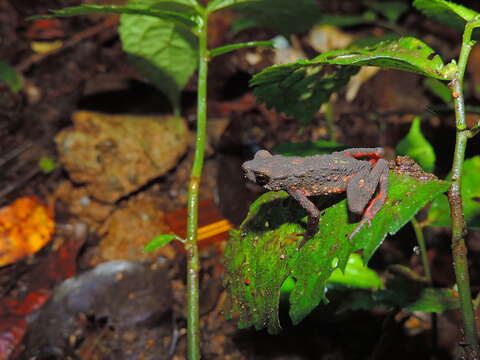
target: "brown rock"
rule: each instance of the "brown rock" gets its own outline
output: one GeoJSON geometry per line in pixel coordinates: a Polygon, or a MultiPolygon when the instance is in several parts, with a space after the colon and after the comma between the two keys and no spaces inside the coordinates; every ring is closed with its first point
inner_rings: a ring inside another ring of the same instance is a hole
{"type": "Polygon", "coordinates": [[[112,214],[98,231],[101,240],[91,261],[92,265],[111,260],[146,260],[162,256],[172,260],[176,253],[173,245],[169,244],[151,253],[144,253],[143,248],[156,236],[170,232],[169,228],[164,221],[164,213],[159,210],[159,205],[155,199],[144,194],[140,194],[127,202],[120,208],[112,213],[112,214]]]}
{"type": "Polygon", "coordinates": [[[80,221],[88,225],[92,230],[96,230],[101,224],[110,214],[114,210],[114,205],[100,202],[95,200],[90,197],[85,187],[76,187],[68,181],[64,181],[58,186],[55,192],[55,198],[59,200],[67,207],[69,212],[79,217],[80,221]]]}
{"type": "Polygon", "coordinates": [[[140,188],[151,180],[164,174],[174,167],[187,149],[188,131],[184,120],[173,117],[114,115],[109,115],[92,112],[83,111],[73,114],[74,126],[60,132],[56,139],[59,158],[68,171],[72,180],[77,183],[84,183],[89,194],[96,199],[107,202],[114,202],[140,188]]]}

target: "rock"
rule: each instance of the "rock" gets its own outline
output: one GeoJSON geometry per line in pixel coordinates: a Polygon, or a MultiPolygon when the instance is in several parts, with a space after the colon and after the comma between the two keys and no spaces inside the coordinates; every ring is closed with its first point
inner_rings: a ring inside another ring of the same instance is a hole
{"type": "Polygon", "coordinates": [[[140,188],[151,180],[164,174],[174,167],[187,149],[188,137],[188,130],[184,120],[169,116],[163,117],[151,116],[111,115],[92,112],[80,111],[73,115],[74,126],[60,132],[55,139],[61,163],[65,166],[72,180],[77,183],[85,184],[88,193],[97,200],[112,203],[140,188]]]}
{"type": "Polygon", "coordinates": [[[55,198],[61,201],[67,208],[69,212],[77,216],[81,222],[87,224],[91,230],[97,230],[99,227],[111,213],[114,209],[115,205],[97,201],[90,196],[85,187],[75,187],[70,181],[61,182],[55,191],[55,198]]]}
{"type": "Polygon", "coordinates": [[[158,209],[160,205],[156,199],[145,194],[141,194],[131,199],[116,210],[112,214],[96,233],[102,238],[90,262],[92,266],[104,261],[115,260],[141,260],[154,259],[161,256],[172,260],[175,255],[174,245],[169,244],[151,253],[145,253],[141,250],[156,236],[162,234],[171,232],[164,220],[164,213],[158,209]]]}
{"type": "Polygon", "coordinates": [[[95,348],[97,352],[101,351],[103,356],[99,357],[87,356],[74,357],[85,359],[157,359],[159,354],[167,353],[168,344],[164,345],[160,342],[148,347],[151,338],[161,339],[171,334],[171,309],[172,297],[168,275],[169,262],[160,263],[155,267],[136,262],[122,261],[111,261],[99,265],[92,269],[65,281],[56,288],[53,295],[39,311],[29,318],[30,325],[25,340],[25,350],[20,359],[68,359],[72,354],[74,349],[86,343],[92,345],[88,350],[95,348]],[[133,353],[129,356],[125,355],[127,349],[133,353]],[[137,336],[132,340],[132,332],[137,336]]]}

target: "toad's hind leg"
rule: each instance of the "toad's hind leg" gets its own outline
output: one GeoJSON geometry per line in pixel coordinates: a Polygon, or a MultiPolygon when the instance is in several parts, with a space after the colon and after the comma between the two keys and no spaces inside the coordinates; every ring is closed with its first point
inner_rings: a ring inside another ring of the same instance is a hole
{"type": "Polygon", "coordinates": [[[347,200],[350,211],[357,214],[363,214],[361,221],[349,236],[350,240],[368,221],[369,224],[371,220],[381,208],[387,199],[388,183],[388,161],[379,158],[373,168],[368,172],[363,171],[350,179],[347,185],[347,200]],[[372,200],[372,197],[378,187],[377,195],[372,200]]]}

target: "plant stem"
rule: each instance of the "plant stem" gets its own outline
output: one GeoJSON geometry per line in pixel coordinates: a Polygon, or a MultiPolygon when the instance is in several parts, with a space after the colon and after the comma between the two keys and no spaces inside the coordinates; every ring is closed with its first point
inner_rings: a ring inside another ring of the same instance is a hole
{"type": "Polygon", "coordinates": [[[420,249],[421,258],[425,276],[432,286],[432,278],[431,271],[429,263],[425,241],[423,234],[423,226],[413,217],[411,221],[413,226],[417,240],[418,245],[420,249]]]}
{"type": "Polygon", "coordinates": [[[466,228],[463,210],[461,187],[465,151],[470,132],[467,128],[465,117],[465,113],[463,93],[463,78],[469,54],[475,42],[471,40],[471,35],[474,28],[478,26],[478,22],[468,22],[465,28],[461,50],[459,58],[458,71],[454,78],[449,85],[451,87],[454,106],[456,122],[456,140],[453,164],[451,172],[452,176],[451,181],[451,185],[448,193],[452,222],[452,241],[451,245],[455,272],[459,295],[460,304],[460,308],[462,315],[467,359],[476,359],[479,355],[479,346],[475,315],[472,302],[468,267],[467,250],[464,237],[466,232],[466,228]]]}
{"type": "Polygon", "coordinates": [[[199,273],[200,267],[197,240],[198,218],[198,206],[199,190],[204,158],[206,135],[206,110],[208,60],[207,37],[207,16],[206,12],[202,17],[202,22],[199,27],[199,64],[197,98],[197,129],[194,159],[189,183],[188,196],[188,210],[187,233],[185,247],[187,254],[187,348],[188,360],[196,360],[200,359],[200,339],[199,316],[199,273]]]}
{"type": "MultiPolygon", "coordinates": [[[[428,258],[427,249],[423,233],[424,224],[418,222],[414,216],[411,221],[414,229],[418,245],[420,249],[421,258],[424,271],[424,274],[428,281],[430,286],[433,286],[433,280],[430,265],[428,258]]],[[[431,342],[433,351],[436,351],[438,344],[438,337],[437,335],[438,331],[438,327],[437,314],[433,312],[430,314],[431,320],[431,342]]]]}

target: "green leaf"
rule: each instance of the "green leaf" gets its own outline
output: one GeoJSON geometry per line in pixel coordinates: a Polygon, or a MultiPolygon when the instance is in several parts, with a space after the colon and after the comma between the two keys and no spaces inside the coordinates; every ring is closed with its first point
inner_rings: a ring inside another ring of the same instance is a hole
{"type": "Polygon", "coordinates": [[[397,41],[402,38],[401,36],[395,33],[386,33],[385,35],[377,36],[368,36],[357,39],[351,43],[349,47],[352,48],[366,48],[374,46],[382,42],[389,41],[397,41]]]}
{"type": "Polygon", "coordinates": [[[412,123],[409,131],[405,138],[402,139],[398,144],[396,148],[397,153],[401,155],[407,155],[417,162],[426,172],[430,172],[434,171],[436,156],[433,148],[426,138],[422,134],[420,125],[421,121],[421,117],[415,117],[412,123]]]}
{"type": "Polygon", "coordinates": [[[351,293],[350,296],[346,296],[341,307],[340,311],[351,310],[370,310],[377,307],[384,308],[402,308],[411,311],[417,311],[441,313],[447,310],[458,308],[459,304],[457,292],[450,289],[428,287],[428,283],[425,279],[421,278],[410,269],[400,265],[389,266],[386,288],[376,291],[351,293]]]}
{"type": "Polygon", "coordinates": [[[395,40],[380,42],[368,47],[329,51],[322,54],[311,60],[303,60],[293,63],[273,66],[265,69],[251,79],[251,86],[255,86],[254,93],[260,102],[264,102],[269,108],[273,108],[288,115],[296,117],[304,124],[309,122],[322,104],[327,102],[332,93],[340,90],[358,70],[358,66],[377,66],[419,73],[431,77],[446,80],[443,61],[438,55],[434,55],[433,50],[417,38],[406,37],[395,40]]]}
{"type": "Polygon", "coordinates": [[[290,297],[290,316],[296,325],[315,308],[322,300],[326,301],[325,286],[327,280],[336,268],[345,269],[350,254],[361,251],[367,262],[380,245],[388,233],[395,233],[404,225],[425,205],[448,188],[448,183],[443,181],[429,181],[421,182],[411,177],[391,173],[388,200],[373,220],[370,227],[366,226],[349,242],[348,237],[357,224],[349,219],[346,198],[326,208],[325,197],[313,198],[321,212],[319,232],[298,251],[296,249],[301,239],[296,235],[305,232],[305,211],[284,192],[270,192],[263,195],[252,204],[248,215],[238,231],[232,231],[225,254],[226,260],[225,285],[229,295],[228,308],[231,314],[239,314],[239,327],[255,326],[258,330],[265,327],[272,333],[279,331],[278,307],[281,287],[288,276],[292,276],[296,282],[290,297]]]}
{"type": "Polygon", "coordinates": [[[363,260],[359,254],[351,253],[344,271],[338,268],[335,269],[327,280],[327,284],[339,284],[350,287],[370,289],[378,289],[384,287],[381,279],[377,272],[371,269],[365,265],[363,260]]]}
{"type": "Polygon", "coordinates": [[[463,30],[467,21],[472,20],[479,15],[476,11],[455,3],[443,0],[414,0],[413,6],[415,7],[427,16],[432,18],[440,22],[451,26],[459,30],[463,30]]]}
{"type": "Polygon", "coordinates": [[[210,56],[213,57],[233,51],[244,48],[251,47],[274,47],[274,42],[272,41],[250,41],[252,42],[247,42],[232,44],[215,48],[210,51],[210,56]]]}
{"type": "Polygon", "coordinates": [[[297,0],[293,1],[289,0],[214,0],[207,5],[207,12],[212,12],[227,8],[231,8],[238,12],[246,18],[253,20],[260,26],[269,28],[277,31],[282,34],[286,35],[294,33],[307,31],[313,26],[320,16],[320,9],[315,0],[297,0]]]}
{"type": "Polygon", "coordinates": [[[280,154],[286,156],[309,156],[313,155],[331,153],[335,151],[341,151],[346,149],[346,146],[332,141],[319,140],[315,142],[288,143],[282,143],[274,147],[273,153],[280,154]]]}
{"type": "MultiPolygon", "coordinates": [[[[132,61],[142,75],[157,87],[168,95],[175,107],[179,106],[179,93],[197,68],[197,54],[198,42],[196,37],[188,29],[178,26],[173,22],[162,19],[137,15],[122,15],[119,31],[124,51],[128,53],[130,61],[132,61]]],[[[140,4],[153,6],[158,2],[154,0],[143,0],[140,4]]]]}
{"type": "Polygon", "coordinates": [[[21,90],[23,86],[23,82],[21,77],[11,65],[4,61],[0,60],[0,81],[3,81],[13,92],[17,92],[21,90]]]}
{"type": "Polygon", "coordinates": [[[315,64],[351,65],[356,66],[376,66],[384,68],[388,68],[418,73],[430,77],[445,80],[450,80],[441,73],[445,65],[439,55],[434,55],[434,50],[417,38],[409,37],[404,37],[397,40],[386,41],[375,44],[373,46],[362,48],[353,48],[342,50],[334,50],[323,53],[309,62],[315,64]]]}
{"type": "Polygon", "coordinates": [[[258,101],[266,103],[269,108],[273,108],[279,112],[283,112],[287,115],[293,116],[298,118],[302,124],[308,124],[319,109],[321,105],[329,100],[331,94],[341,89],[358,70],[358,68],[350,67],[336,67],[313,64],[307,61],[301,61],[296,63],[272,66],[264,70],[253,77],[250,83],[254,87],[254,93],[258,101]]]}
{"type": "Polygon", "coordinates": [[[49,173],[56,169],[59,166],[55,159],[50,157],[41,157],[38,164],[43,173],[49,173]]]}
{"type": "MultiPolygon", "coordinates": [[[[468,159],[464,162],[464,168],[462,180],[462,191],[463,209],[466,223],[468,228],[473,229],[480,229],[480,188],[478,185],[478,174],[480,174],[480,156],[476,156],[468,159]]],[[[429,210],[427,221],[431,226],[440,226],[451,227],[450,209],[447,197],[443,195],[434,200],[429,210]]]]}
{"type": "MultiPolygon", "coordinates": [[[[335,269],[327,280],[327,285],[340,285],[344,287],[367,289],[378,289],[383,288],[383,282],[377,272],[367,267],[359,254],[351,253],[344,271],[340,270],[339,268],[335,269]]],[[[280,290],[283,295],[289,293],[295,288],[295,280],[291,277],[287,277],[280,290]]]]}
{"type": "Polygon", "coordinates": [[[164,246],[177,238],[175,235],[169,234],[163,234],[158,236],[153,239],[144,247],[143,251],[146,252],[152,252],[164,246]]]}
{"type": "Polygon", "coordinates": [[[452,93],[448,86],[444,83],[438,80],[430,78],[426,78],[423,83],[426,88],[430,89],[428,90],[438,97],[446,104],[453,107],[452,93]]]}
{"type": "Polygon", "coordinates": [[[51,15],[35,16],[28,19],[31,20],[59,17],[67,17],[94,14],[109,14],[113,13],[118,14],[134,14],[158,18],[171,21],[189,28],[196,26],[196,18],[180,12],[175,11],[156,9],[153,8],[138,6],[92,5],[82,5],[84,6],[69,7],[59,10],[50,10],[51,15]]]}
{"type": "Polygon", "coordinates": [[[371,3],[367,2],[365,5],[371,9],[377,12],[382,15],[391,22],[394,23],[408,10],[408,6],[405,2],[393,1],[384,1],[380,2],[375,2],[371,3]]]}
{"type": "Polygon", "coordinates": [[[441,313],[448,310],[459,308],[458,296],[456,291],[449,289],[427,288],[423,290],[419,299],[405,307],[408,311],[417,311],[430,312],[441,313]]]}

